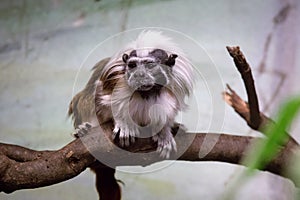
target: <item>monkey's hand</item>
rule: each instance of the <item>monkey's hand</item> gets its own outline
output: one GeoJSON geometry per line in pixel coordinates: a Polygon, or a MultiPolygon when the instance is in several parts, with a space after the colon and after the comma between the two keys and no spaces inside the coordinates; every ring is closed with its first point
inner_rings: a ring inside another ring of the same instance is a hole
{"type": "Polygon", "coordinates": [[[113,131],[113,139],[115,139],[117,135],[119,135],[119,139],[121,147],[122,146],[129,146],[131,141],[132,144],[133,143],[135,142],[135,135],[136,137],[139,133],[138,129],[133,125],[132,126],[128,125],[131,123],[126,123],[119,121],[115,121],[115,125],[113,131]]]}
{"type": "Polygon", "coordinates": [[[157,134],[158,135],[153,136],[153,140],[158,142],[157,143],[158,147],[157,148],[157,152],[160,153],[160,156],[167,159],[170,157],[170,153],[171,153],[173,149],[176,153],[177,149],[176,143],[172,134],[170,128],[164,128],[162,131],[157,134]]]}
{"type": "Polygon", "coordinates": [[[85,122],[83,123],[76,128],[74,133],[72,133],[73,137],[78,138],[82,137],[88,133],[88,130],[92,128],[92,124],[89,123],[89,122],[85,122]]]}

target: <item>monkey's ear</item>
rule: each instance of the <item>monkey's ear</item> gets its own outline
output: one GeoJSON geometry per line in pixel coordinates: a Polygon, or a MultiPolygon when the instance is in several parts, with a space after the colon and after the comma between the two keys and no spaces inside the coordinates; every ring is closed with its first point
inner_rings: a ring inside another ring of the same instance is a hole
{"type": "Polygon", "coordinates": [[[126,64],[129,57],[127,54],[123,54],[122,59],[126,64]]]}
{"type": "Polygon", "coordinates": [[[175,59],[179,56],[175,54],[170,54],[166,62],[165,63],[167,66],[172,67],[175,65],[175,59]]]}
{"type": "Polygon", "coordinates": [[[161,62],[165,62],[167,60],[168,56],[166,52],[164,50],[160,49],[154,49],[153,51],[149,53],[151,55],[155,58],[159,60],[161,62]]]}

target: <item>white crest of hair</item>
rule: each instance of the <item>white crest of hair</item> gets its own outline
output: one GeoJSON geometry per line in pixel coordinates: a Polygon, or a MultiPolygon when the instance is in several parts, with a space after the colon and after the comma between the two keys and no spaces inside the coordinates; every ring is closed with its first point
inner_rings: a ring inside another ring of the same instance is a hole
{"type": "Polygon", "coordinates": [[[173,53],[180,54],[178,55],[183,55],[183,52],[173,40],[169,37],[162,34],[163,33],[159,31],[149,30],[143,30],[139,35],[136,40],[132,42],[127,45],[126,49],[135,50],[137,51],[137,56],[140,57],[144,57],[148,55],[152,50],[157,49],[161,49],[167,52],[168,54],[173,53]]]}

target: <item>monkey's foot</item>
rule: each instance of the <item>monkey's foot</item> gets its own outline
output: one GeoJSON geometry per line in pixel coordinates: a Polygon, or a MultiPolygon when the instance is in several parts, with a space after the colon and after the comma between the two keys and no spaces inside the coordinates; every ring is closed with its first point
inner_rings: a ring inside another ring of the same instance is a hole
{"type": "Polygon", "coordinates": [[[157,141],[157,152],[160,153],[160,157],[168,159],[169,158],[172,151],[173,149],[176,153],[177,149],[176,143],[172,135],[167,137],[164,135],[158,134],[154,136],[153,135],[153,140],[156,141],[157,141]]]}
{"type": "Polygon", "coordinates": [[[116,123],[114,128],[113,131],[113,139],[115,139],[118,134],[119,136],[119,140],[120,144],[122,147],[131,145],[130,144],[130,142],[133,143],[135,142],[135,136],[134,138],[135,133],[134,129],[130,129],[127,125],[120,123],[116,123]]]}
{"type": "Polygon", "coordinates": [[[81,124],[77,127],[79,128],[76,128],[74,133],[71,134],[76,138],[78,138],[82,137],[88,133],[88,132],[90,128],[91,130],[92,126],[89,122],[85,122],[81,124]]]}

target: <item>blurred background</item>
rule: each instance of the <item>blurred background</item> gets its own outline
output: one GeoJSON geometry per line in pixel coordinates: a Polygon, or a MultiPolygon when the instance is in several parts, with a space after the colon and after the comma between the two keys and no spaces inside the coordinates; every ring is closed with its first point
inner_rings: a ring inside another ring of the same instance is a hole
{"type": "MultiPolygon", "coordinates": [[[[223,103],[221,94],[227,82],[244,98],[246,97],[241,79],[225,47],[229,45],[239,45],[247,58],[254,72],[258,95],[262,111],[273,117],[279,106],[287,97],[300,93],[299,79],[300,73],[300,4],[298,0],[264,0],[240,1],[236,0],[216,1],[194,0],[181,1],[177,0],[154,1],[138,0],[43,0],[39,1],[29,0],[1,0],[0,5],[0,127],[0,142],[11,143],[39,150],[48,149],[58,149],[74,139],[70,136],[73,130],[72,123],[67,117],[68,105],[74,94],[84,87],[94,63],[128,42],[120,36],[105,43],[99,47],[95,58],[86,63],[87,56],[97,45],[113,35],[130,29],[148,27],[161,27],[169,32],[176,31],[189,38],[184,50],[191,52],[195,66],[200,71],[202,78],[195,90],[196,98],[205,99],[200,102],[199,112],[193,114],[199,121],[200,125],[189,130],[199,132],[209,130],[231,134],[262,136],[258,133],[250,130],[242,119],[228,106],[223,103]],[[207,116],[218,115],[220,117],[210,122],[220,124],[216,127],[201,126],[201,122],[209,124],[207,116]],[[220,102],[212,115],[216,101],[211,101],[212,96],[220,102]],[[109,44],[113,44],[114,48],[110,48],[109,44]]],[[[245,167],[216,162],[175,162],[159,170],[150,170],[161,164],[155,164],[146,168],[138,167],[120,167],[116,177],[124,182],[123,200],[144,199],[203,199],[212,200],[220,198],[233,177],[245,167]],[[137,171],[145,173],[131,173],[137,171]]],[[[0,194],[0,199],[8,200],[57,199],[97,199],[94,183],[94,175],[88,170],[71,180],[55,185],[37,189],[17,191],[11,194],[0,194]]],[[[296,189],[291,181],[265,172],[259,172],[237,193],[237,199],[291,200],[295,199],[296,189]]],[[[300,142],[300,118],[292,126],[291,134],[300,142]]]]}

